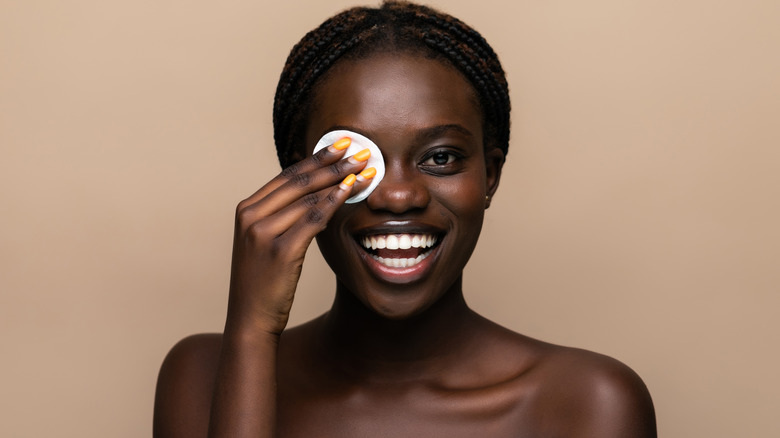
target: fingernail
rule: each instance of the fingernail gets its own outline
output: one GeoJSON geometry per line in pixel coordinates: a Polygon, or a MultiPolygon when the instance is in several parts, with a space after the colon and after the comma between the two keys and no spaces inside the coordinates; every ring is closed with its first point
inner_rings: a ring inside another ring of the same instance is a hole
{"type": "Polygon", "coordinates": [[[356,180],[356,176],[354,174],[350,174],[345,178],[339,186],[342,190],[347,190],[354,184],[356,180]]]}
{"type": "Polygon", "coordinates": [[[351,139],[348,137],[344,137],[334,143],[330,146],[332,152],[336,152],[341,151],[347,148],[351,145],[351,139]]]}
{"type": "Polygon", "coordinates": [[[356,163],[367,161],[370,156],[370,150],[368,149],[363,149],[363,150],[355,154],[351,157],[350,156],[350,160],[353,160],[353,164],[358,164],[356,163]]]}
{"type": "Polygon", "coordinates": [[[376,169],[374,167],[370,167],[363,170],[363,171],[359,173],[358,178],[362,180],[367,180],[373,178],[377,173],[376,169]]]}

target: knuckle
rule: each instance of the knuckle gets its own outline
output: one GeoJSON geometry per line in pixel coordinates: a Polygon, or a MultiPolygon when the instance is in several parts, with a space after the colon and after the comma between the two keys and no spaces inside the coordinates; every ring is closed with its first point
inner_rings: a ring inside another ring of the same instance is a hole
{"type": "Polygon", "coordinates": [[[319,167],[323,165],[324,157],[323,153],[319,153],[312,155],[310,158],[313,163],[317,166],[319,167]]]}
{"type": "Polygon", "coordinates": [[[327,195],[325,199],[328,203],[330,205],[337,205],[339,202],[339,198],[335,195],[336,191],[332,191],[327,194],[327,195]]]}
{"type": "Polygon", "coordinates": [[[311,176],[307,173],[298,173],[290,178],[290,183],[295,186],[304,187],[308,186],[311,182],[311,176]]]}
{"type": "Polygon", "coordinates": [[[311,208],[306,214],[304,219],[307,224],[318,224],[322,223],[325,217],[324,213],[318,208],[311,208]]]}
{"type": "Polygon", "coordinates": [[[318,203],[320,199],[319,195],[315,193],[311,193],[303,197],[302,200],[303,204],[307,206],[308,207],[314,207],[318,203]]]}
{"type": "Polygon", "coordinates": [[[284,169],[282,171],[279,175],[285,178],[291,178],[298,174],[300,165],[297,163],[295,163],[284,169]]]}
{"type": "Polygon", "coordinates": [[[267,225],[262,221],[257,221],[248,227],[247,231],[246,236],[250,244],[254,246],[265,243],[271,240],[272,236],[269,236],[268,229],[267,225]]]}
{"type": "Polygon", "coordinates": [[[344,171],[348,161],[344,160],[339,160],[339,161],[330,166],[329,165],[329,170],[335,175],[341,175],[344,171]]]}
{"type": "Polygon", "coordinates": [[[237,216],[247,209],[251,204],[251,202],[250,198],[248,198],[241,201],[237,204],[236,211],[236,216],[237,216]]]}
{"type": "Polygon", "coordinates": [[[248,226],[247,233],[248,237],[252,240],[257,240],[261,239],[264,235],[264,231],[265,229],[264,225],[262,221],[258,221],[248,226]]]}
{"type": "Polygon", "coordinates": [[[246,226],[251,219],[251,210],[247,204],[242,204],[240,203],[237,208],[236,215],[236,223],[241,226],[242,229],[246,228],[246,226]]]}

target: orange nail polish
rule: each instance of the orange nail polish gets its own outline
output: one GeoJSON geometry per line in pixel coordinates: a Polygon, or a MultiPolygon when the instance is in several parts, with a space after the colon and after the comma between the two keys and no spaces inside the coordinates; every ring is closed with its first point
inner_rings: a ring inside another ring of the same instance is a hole
{"type": "Polygon", "coordinates": [[[370,167],[365,169],[359,174],[359,175],[365,179],[370,179],[374,177],[377,173],[376,169],[374,167],[370,167]]]}
{"type": "Polygon", "coordinates": [[[332,147],[338,151],[341,151],[347,148],[351,145],[351,139],[348,137],[344,137],[333,143],[332,147]]]}
{"type": "Polygon", "coordinates": [[[355,182],[356,180],[356,176],[357,175],[351,174],[344,179],[340,185],[340,189],[341,188],[345,190],[352,186],[355,182]]]}
{"type": "Polygon", "coordinates": [[[352,158],[353,158],[358,162],[362,162],[367,161],[371,154],[369,149],[363,149],[363,150],[355,154],[352,158]]]}

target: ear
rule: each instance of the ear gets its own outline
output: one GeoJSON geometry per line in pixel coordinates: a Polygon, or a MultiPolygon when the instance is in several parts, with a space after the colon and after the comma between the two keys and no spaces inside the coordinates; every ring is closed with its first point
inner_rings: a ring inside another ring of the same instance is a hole
{"type": "Polygon", "coordinates": [[[503,151],[497,147],[493,147],[485,151],[486,181],[486,201],[485,208],[487,209],[490,205],[492,198],[498,187],[503,165],[505,161],[505,155],[503,151]]]}

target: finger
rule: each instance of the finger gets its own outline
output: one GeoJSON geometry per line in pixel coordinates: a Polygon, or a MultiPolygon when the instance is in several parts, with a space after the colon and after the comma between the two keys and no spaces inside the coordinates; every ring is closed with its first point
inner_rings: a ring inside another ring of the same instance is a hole
{"type": "Polygon", "coordinates": [[[377,174],[376,168],[372,167],[368,167],[356,175],[356,180],[355,187],[353,190],[354,193],[358,193],[369,186],[371,181],[377,174]]]}
{"type": "Polygon", "coordinates": [[[284,246],[305,250],[317,234],[324,230],[336,211],[351,195],[353,191],[353,186],[356,181],[355,175],[351,174],[335,188],[331,189],[327,195],[314,206],[310,208],[296,221],[289,228],[279,239],[284,241],[284,246]]]}
{"type": "Polygon", "coordinates": [[[266,196],[291,179],[302,173],[310,172],[318,168],[324,167],[333,164],[343,157],[344,153],[351,144],[351,139],[345,137],[335,142],[327,148],[324,148],[311,156],[288,167],[243,202],[247,204],[251,204],[266,196]]]}
{"type": "Polygon", "coordinates": [[[272,218],[262,219],[252,224],[246,231],[246,235],[253,236],[253,241],[273,241],[274,248],[284,248],[285,254],[293,259],[298,259],[303,257],[309,245],[319,231],[319,226],[314,224],[321,224],[322,228],[333,215],[339,206],[343,205],[350,195],[356,175],[351,174],[346,177],[344,181],[335,187],[328,189],[325,196],[313,206],[307,209],[300,211],[296,218],[291,215],[285,217],[286,226],[282,226],[282,221],[276,215],[272,218]],[[298,224],[305,223],[310,224],[302,229],[298,224]]]}
{"type": "Polygon", "coordinates": [[[298,174],[278,188],[253,204],[245,207],[241,215],[246,216],[250,223],[263,217],[270,216],[307,195],[314,193],[336,184],[347,175],[356,173],[363,169],[370,154],[366,149],[345,160],[340,160],[324,168],[319,168],[309,172],[298,174]]]}
{"type": "MultiPolygon", "coordinates": [[[[328,202],[322,203],[329,196],[334,196],[333,187],[329,187],[317,192],[308,194],[287,207],[272,215],[259,220],[263,222],[262,226],[266,232],[275,237],[282,235],[286,232],[295,224],[302,220],[309,210],[313,208],[320,208],[325,209],[332,207],[334,211],[340,207],[343,203],[328,202]]],[[[376,171],[373,167],[364,170],[356,176],[353,184],[349,191],[349,195],[344,200],[348,199],[351,194],[358,193],[370,185],[370,181],[376,175],[376,171]]],[[[342,184],[350,185],[348,181],[342,181],[342,184]]]]}

